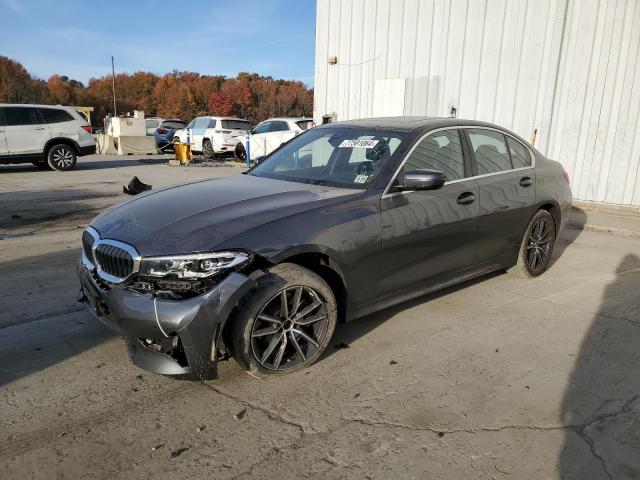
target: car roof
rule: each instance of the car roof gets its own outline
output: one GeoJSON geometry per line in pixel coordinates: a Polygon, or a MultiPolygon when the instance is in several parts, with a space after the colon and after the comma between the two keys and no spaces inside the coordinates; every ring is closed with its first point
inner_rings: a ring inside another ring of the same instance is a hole
{"type": "Polygon", "coordinates": [[[76,109],[72,106],[68,106],[57,104],[58,105],[36,104],[12,104],[0,103],[0,107],[26,107],[49,108],[55,108],[76,109]]]}
{"type": "Polygon", "coordinates": [[[291,121],[295,122],[302,121],[313,121],[313,117],[272,117],[259,122],[259,124],[264,123],[268,121],[291,121]]]}
{"type": "Polygon", "coordinates": [[[248,122],[248,120],[242,118],[234,117],[230,117],[212,116],[208,116],[204,115],[206,116],[195,117],[198,118],[206,118],[220,120],[237,120],[241,121],[248,122]]]}
{"type": "Polygon", "coordinates": [[[316,127],[321,128],[328,126],[356,126],[380,129],[390,129],[400,131],[412,131],[417,129],[424,130],[429,130],[442,127],[469,126],[481,126],[501,129],[507,131],[504,127],[481,121],[456,118],[440,117],[400,116],[402,117],[379,117],[335,122],[316,127]]]}

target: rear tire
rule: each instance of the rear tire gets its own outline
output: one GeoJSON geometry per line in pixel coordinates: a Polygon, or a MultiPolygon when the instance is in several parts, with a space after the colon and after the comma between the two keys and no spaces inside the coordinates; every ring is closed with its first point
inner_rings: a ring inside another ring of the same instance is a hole
{"type": "Polygon", "coordinates": [[[555,222],[551,214],[545,210],[539,210],[533,217],[526,230],[519,250],[517,264],[507,271],[514,276],[527,279],[537,277],[546,271],[549,267],[556,239],[556,229],[555,222]]]}
{"type": "Polygon", "coordinates": [[[229,327],[228,344],[236,361],[245,369],[257,374],[282,374],[300,370],[313,364],[324,352],[332,337],[337,321],[337,304],[332,290],[322,278],[313,272],[295,264],[284,263],[273,267],[256,279],[256,286],[242,298],[238,306],[236,315],[229,319],[229,327]]]}
{"type": "Polygon", "coordinates": [[[215,152],[212,145],[210,140],[208,139],[204,139],[202,145],[202,151],[204,158],[209,159],[214,159],[215,157],[215,152]]]}
{"type": "Polygon", "coordinates": [[[56,144],[49,148],[47,155],[47,163],[50,168],[57,171],[67,171],[73,169],[75,166],[77,161],[77,157],[76,153],[72,147],[66,144],[56,144]]]}

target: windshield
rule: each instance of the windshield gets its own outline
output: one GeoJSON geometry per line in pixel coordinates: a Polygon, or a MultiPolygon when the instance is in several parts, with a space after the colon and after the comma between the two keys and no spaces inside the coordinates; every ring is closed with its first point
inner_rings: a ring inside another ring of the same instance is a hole
{"type": "Polygon", "coordinates": [[[403,140],[406,134],[394,131],[381,131],[357,127],[359,128],[330,128],[312,129],[296,137],[271,155],[247,174],[251,175],[307,183],[350,188],[366,188],[370,185],[403,140]]]}

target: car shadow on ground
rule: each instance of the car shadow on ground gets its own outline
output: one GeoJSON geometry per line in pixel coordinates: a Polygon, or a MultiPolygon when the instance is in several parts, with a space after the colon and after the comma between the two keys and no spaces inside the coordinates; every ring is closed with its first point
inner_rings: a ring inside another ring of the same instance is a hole
{"type": "Polygon", "coordinates": [[[88,189],[71,189],[62,194],[45,190],[27,191],[12,191],[0,193],[0,239],[18,236],[29,236],[37,232],[38,228],[46,224],[82,219],[87,220],[93,217],[113,202],[115,197],[121,197],[125,198],[120,189],[114,186],[114,193],[88,189]]]}
{"type": "MultiPolygon", "coordinates": [[[[332,341],[323,357],[329,357],[338,349],[346,347],[352,342],[365,335],[396,315],[401,312],[434,299],[447,295],[504,274],[504,270],[500,270],[432,293],[421,296],[347,323],[341,323],[337,325],[332,341]]],[[[582,210],[573,208],[572,216],[575,220],[574,224],[571,224],[562,231],[555,245],[549,268],[551,269],[565,251],[580,235],[586,222],[586,214],[582,210]],[[583,222],[579,225],[578,220],[583,222]]]]}
{"type": "MultiPolygon", "coordinates": [[[[118,168],[149,164],[168,164],[169,159],[174,158],[171,156],[140,156],[136,155],[125,158],[109,158],[104,156],[100,156],[96,158],[86,157],[79,158],[75,168],[70,172],[88,170],[94,170],[118,168]]],[[[5,173],[21,173],[28,172],[34,175],[51,175],[51,170],[38,168],[29,162],[24,164],[4,165],[0,165],[0,174],[5,173]]]]}
{"type": "Polygon", "coordinates": [[[628,253],[617,266],[614,279],[609,283],[603,293],[599,307],[576,355],[573,370],[568,381],[562,405],[563,422],[566,426],[564,445],[559,455],[558,466],[560,478],[599,479],[640,478],[640,257],[628,253]]]}

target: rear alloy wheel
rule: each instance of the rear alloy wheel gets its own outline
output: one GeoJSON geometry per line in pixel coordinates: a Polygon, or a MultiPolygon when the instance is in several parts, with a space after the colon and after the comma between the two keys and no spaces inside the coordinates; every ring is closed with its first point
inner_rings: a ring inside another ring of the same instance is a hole
{"type": "Polygon", "coordinates": [[[203,148],[203,156],[207,159],[214,159],[215,157],[215,152],[212,145],[210,140],[208,139],[204,139],[202,144],[203,148]]]}
{"type": "Polygon", "coordinates": [[[76,154],[73,148],[66,144],[57,144],[50,148],[47,154],[47,163],[51,169],[59,171],[68,171],[75,167],[77,160],[76,154]]]}
{"type": "Polygon", "coordinates": [[[551,214],[545,210],[539,210],[528,225],[519,253],[518,262],[509,272],[522,278],[531,278],[541,275],[549,267],[556,238],[556,229],[554,220],[551,214]]]}
{"type": "Polygon", "coordinates": [[[329,286],[317,275],[309,270],[294,264],[281,264],[271,269],[265,274],[257,279],[256,286],[240,305],[238,315],[231,319],[231,348],[236,359],[244,368],[259,373],[279,374],[298,370],[313,364],[326,348],[334,331],[337,319],[337,310],[334,296],[329,286]]]}
{"type": "Polygon", "coordinates": [[[234,155],[235,159],[239,161],[246,162],[246,151],[244,146],[240,143],[238,143],[235,148],[234,151],[234,155]]]}

